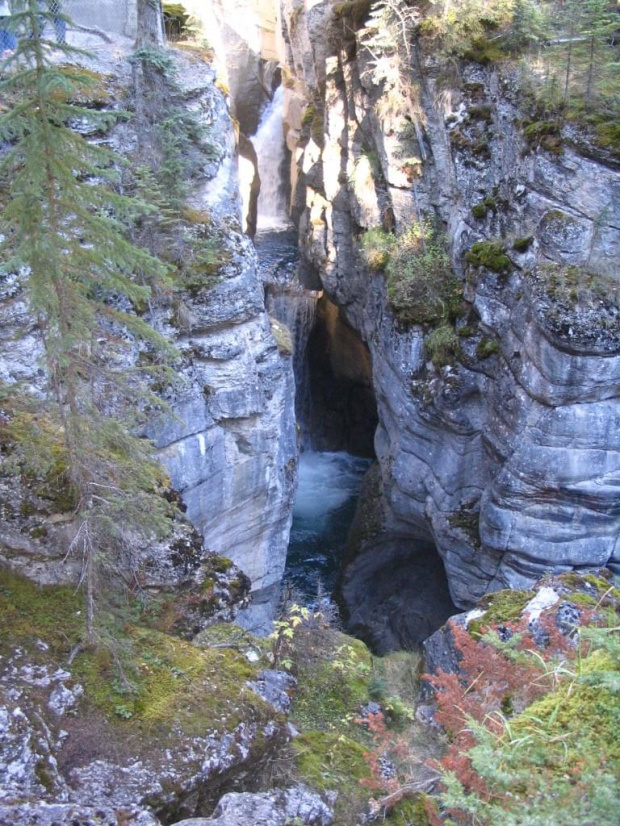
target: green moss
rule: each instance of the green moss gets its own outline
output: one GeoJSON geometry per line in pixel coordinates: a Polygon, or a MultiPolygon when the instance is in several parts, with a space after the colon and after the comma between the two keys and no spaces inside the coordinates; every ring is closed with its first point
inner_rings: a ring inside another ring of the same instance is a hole
{"type": "Polygon", "coordinates": [[[270,316],[270,321],[272,334],[276,342],[277,347],[280,354],[285,356],[289,356],[293,354],[294,348],[291,332],[287,326],[274,317],[270,316]]]}
{"type": "Polygon", "coordinates": [[[295,670],[298,681],[298,687],[293,699],[291,712],[293,723],[302,729],[339,731],[353,737],[359,736],[360,728],[351,721],[359,714],[360,709],[369,699],[369,686],[371,674],[371,656],[366,646],[360,641],[335,631],[329,630],[320,635],[315,633],[313,629],[296,633],[295,639],[296,652],[294,656],[295,670]]]}
{"type": "Polygon", "coordinates": [[[19,512],[21,517],[26,518],[34,515],[37,511],[35,506],[30,502],[26,500],[22,500],[20,503],[19,512]]]}
{"type": "Polygon", "coordinates": [[[430,826],[431,823],[427,809],[427,800],[433,805],[432,801],[428,796],[421,793],[416,793],[398,803],[390,812],[385,821],[393,826],[430,826]]]}
{"type": "Polygon", "coordinates": [[[479,360],[483,360],[499,353],[500,351],[500,346],[498,340],[488,337],[483,337],[478,344],[476,348],[476,354],[479,360]]]}
{"type": "Polygon", "coordinates": [[[597,125],[596,131],[596,143],[601,148],[610,151],[616,155],[620,155],[620,123],[614,121],[597,125]]]}
{"type": "Polygon", "coordinates": [[[562,122],[558,120],[540,120],[538,121],[526,121],[524,125],[524,135],[526,142],[530,148],[546,150],[555,155],[559,155],[563,152],[562,129],[562,122]]]}
{"type": "Polygon", "coordinates": [[[395,248],[396,240],[394,236],[390,233],[385,232],[382,228],[377,227],[369,230],[362,235],[360,241],[363,257],[370,268],[376,271],[384,271],[389,263],[391,253],[395,248]]]}
{"type": "Polygon", "coordinates": [[[372,0],[350,0],[339,4],[334,7],[334,14],[338,17],[347,19],[356,26],[360,25],[364,21],[368,14],[372,4],[372,0]]]}
{"type": "MultiPolygon", "coordinates": [[[[247,681],[256,678],[258,666],[250,664],[242,651],[234,649],[202,649],[164,633],[138,626],[130,622],[137,613],[128,610],[128,623],[101,618],[100,638],[114,640],[110,645],[104,644],[95,650],[85,648],[76,657],[71,667],[73,675],[84,687],[86,704],[95,714],[123,727],[127,736],[142,735],[146,725],[153,736],[173,737],[176,730],[190,736],[203,734],[209,730],[230,730],[243,720],[265,721],[274,714],[246,685],[247,681]]],[[[9,654],[19,645],[30,649],[34,640],[42,640],[50,648],[44,657],[65,663],[70,650],[85,639],[83,598],[73,587],[39,587],[28,580],[3,570],[0,574],[0,653],[9,654]]]]}
{"type": "Polygon", "coordinates": [[[512,246],[514,250],[520,253],[526,252],[532,244],[534,240],[534,236],[527,236],[514,239],[512,246]]]}
{"type": "Polygon", "coordinates": [[[468,118],[471,120],[476,120],[481,121],[487,124],[491,124],[493,119],[492,116],[492,110],[490,106],[482,105],[480,106],[471,106],[468,112],[468,118]]]}
{"type": "Polygon", "coordinates": [[[511,269],[511,262],[509,258],[506,254],[504,244],[500,241],[484,241],[475,243],[470,250],[465,254],[465,258],[468,263],[476,267],[483,267],[499,274],[505,274],[511,269]]]}
{"type": "Polygon", "coordinates": [[[365,758],[365,749],[358,743],[343,735],[319,731],[309,731],[294,740],[292,745],[298,774],[303,781],[313,788],[323,793],[334,790],[339,791],[335,806],[335,822],[341,826],[358,823],[358,817],[366,807],[369,793],[361,783],[371,781],[371,773],[365,758]]]}
{"type": "Polygon", "coordinates": [[[467,534],[471,543],[476,547],[480,547],[479,522],[479,512],[467,507],[462,507],[450,515],[448,519],[450,525],[463,531],[467,534]]]}
{"type": "Polygon", "coordinates": [[[323,147],[325,140],[325,125],[324,112],[320,110],[315,113],[315,114],[312,120],[310,128],[310,133],[313,140],[319,147],[323,147]]]}
{"type": "Polygon", "coordinates": [[[51,773],[50,768],[46,761],[44,759],[40,759],[35,766],[35,774],[37,779],[43,787],[49,794],[53,795],[56,790],[56,785],[53,774],[51,773]]]}
{"type": "Polygon", "coordinates": [[[576,572],[572,571],[559,575],[559,580],[565,585],[570,588],[578,588],[584,584],[584,581],[582,575],[576,572]]]}
{"type": "Polygon", "coordinates": [[[123,651],[123,675],[115,674],[114,663],[105,649],[80,654],[72,667],[76,678],[83,684],[87,701],[110,719],[120,718],[130,730],[148,724],[151,732],[179,730],[190,736],[202,735],[208,730],[232,730],[242,719],[267,717],[266,708],[261,700],[246,687],[246,682],[256,677],[256,670],[241,652],[233,649],[203,649],[168,635],[149,629],[131,627],[124,629],[124,636],[118,643],[123,651]]]}
{"type": "Polygon", "coordinates": [[[479,203],[472,207],[472,213],[475,218],[479,220],[486,218],[487,212],[487,207],[483,203],[479,203]]]}
{"type": "Polygon", "coordinates": [[[84,638],[84,608],[82,596],[73,587],[39,586],[6,570],[0,569],[0,648],[5,652],[11,653],[17,645],[27,645],[35,639],[40,639],[49,646],[53,655],[65,659],[72,647],[84,638]]]}
{"type": "Polygon", "coordinates": [[[467,324],[461,327],[456,331],[458,336],[461,338],[470,338],[475,336],[477,332],[476,328],[472,325],[467,324]]]}
{"type": "Polygon", "coordinates": [[[210,569],[217,573],[227,573],[234,565],[233,561],[226,557],[215,555],[209,555],[206,560],[206,563],[210,569]]]}
{"type": "Polygon", "coordinates": [[[484,65],[488,65],[506,60],[507,56],[501,49],[497,41],[480,38],[473,41],[470,47],[464,54],[465,59],[484,65]]]}
{"type": "Polygon", "coordinates": [[[588,594],[584,593],[572,593],[568,598],[569,601],[579,606],[592,607],[597,604],[597,600],[592,596],[588,594]]]}
{"type": "Polygon", "coordinates": [[[54,94],[55,99],[69,101],[85,107],[102,108],[110,103],[111,97],[109,87],[111,76],[102,74],[83,67],[71,66],[63,66],[60,70],[74,85],[73,91],[59,90],[54,94]]]}
{"type": "Polygon", "coordinates": [[[480,600],[478,607],[486,611],[483,617],[472,621],[467,628],[471,636],[481,636],[483,629],[499,625],[519,619],[524,608],[535,595],[533,591],[517,590],[502,590],[486,595],[480,600]]]}
{"type": "Polygon", "coordinates": [[[432,331],[425,339],[424,343],[427,351],[434,365],[439,368],[448,365],[453,365],[458,359],[461,354],[461,350],[458,338],[453,327],[447,324],[439,327],[432,331]]]}
{"type": "Polygon", "coordinates": [[[33,528],[29,532],[29,536],[34,539],[39,539],[44,538],[49,534],[46,528],[42,526],[38,526],[33,528]]]}
{"type": "Polygon", "coordinates": [[[567,598],[574,602],[576,597],[587,596],[592,598],[598,603],[601,599],[613,602],[620,599],[620,589],[615,587],[613,577],[609,571],[609,579],[605,576],[608,572],[604,569],[600,575],[592,573],[580,573],[576,571],[568,572],[560,575],[559,579],[562,584],[574,591],[567,598]]]}
{"type": "Polygon", "coordinates": [[[240,626],[227,622],[225,623],[217,623],[205,629],[193,640],[193,644],[199,647],[208,647],[211,645],[219,645],[224,644],[237,645],[242,648],[246,645],[260,649],[267,649],[269,645],[267,639],[262,637],[257,637],[244,629],[240,626]]]}
{"type": "Polygon", "coordinates": [[[199,210],[185,205],[182,210],[182,219],[191,225],[208,227],[212,225],[213,221],[209,213],[202,210],[199,210]]]}
{"type": "Polygon", "coordinates": [[[315,116],[316,112],[316,108],[311,104],[305,108],[302,118],[302,126],[309,126],[312,122],[315,116]]]}
{"type": "Polygon", "coordinates": [[[614,591],[613,582],[595,574],[591,573],[587,573],[583,575],[583,580],[589,584],[600,592],[607,592],[611,587],[614,591]]]}
{"type": "MultiPolygon", "coordinates": [[[[524,715],[514,721],[514,732],[525,732],[531,729],[534,719],[538,725],[543,721],[544,729],[551,742],[553,737],[561,739],[568,751],[561,750],[568,766],[586,760],[586,753],[591,752],[598,762],[606,762],[611,772],[620,762],[620,740],[618,736],[617,725],[620,718],[620,693],[609,690],[600,685],[590,685],[579,682],[571,683],[567,681],[556,691],[548,694],[542,699],[532,704],[524,715]]],[[[596,674],[620,676],[615,663],[600,651],[595,651],[582,662],[582,678],[587,681],[596,674]]],[[[550,759],[547,765],[554,765],[550,759]]]]}
{"type": "Polygon", "coordinates": [[[369,686],[369,692],[373,700],[379,702],[384,710],[390,727],[400,730],[410,725],[414,715],[415,706],[419,699],[420,679],[423,667],[423,658],[419,652],[400,651],[381,657],[374,657],[371,680],[369,686]]]}

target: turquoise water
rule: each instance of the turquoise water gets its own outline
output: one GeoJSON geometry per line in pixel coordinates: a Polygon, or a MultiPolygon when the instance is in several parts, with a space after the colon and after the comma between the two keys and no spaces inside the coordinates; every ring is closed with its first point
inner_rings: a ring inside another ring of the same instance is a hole
{"type": "Polygon", "coordinates": [[[298,489],[294,507],[294,512],[285,577],[308,603],[314,600],[321,586],[325,595],[331,594],[335,585],[348,532],[353,519],[363,476],[370,465],[371,461],[342,452],[321,452],[305,451],[300,457],[298,489]]]}

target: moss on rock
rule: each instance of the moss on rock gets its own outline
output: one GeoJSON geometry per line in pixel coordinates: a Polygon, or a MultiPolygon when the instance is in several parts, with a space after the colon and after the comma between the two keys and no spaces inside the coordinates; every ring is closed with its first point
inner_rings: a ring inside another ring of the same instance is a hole
{"type": "Polygon", "coordinates": [[[505,274],[511,269],[511,262],[505,251],[505,247],[502,241],[485,241],[475,243],[465,255],[465,258],[468,263],[476,267],[483,267],[494,272],[501,274],[505,274]]]}
{"type": "Polygon", "coordinates": [[[485,610],[485,614],[481,617],[472,621],[468,626],[469,633],[474,637],[481,636],[484,628],[500,625],[519,619],[524,608],[534,596],[534,591],[528,590],[503,590],[494,592],[483,597],[478,604],[479,609],[485,610]]]}
{"type": "Polygon", "coordinates": [[[318,629],[309,628],[300,630],[295,637],[295,672],[299,683],[293,699],[291,714],[293,722],[302,729],[333,730],[354,737],[359,735],[359,727],[352,722],[369,698],[369,686],[371,674],[371,655],[364,643],[334,630],[326,629],[321,633],[316,633],[318,629]]]}

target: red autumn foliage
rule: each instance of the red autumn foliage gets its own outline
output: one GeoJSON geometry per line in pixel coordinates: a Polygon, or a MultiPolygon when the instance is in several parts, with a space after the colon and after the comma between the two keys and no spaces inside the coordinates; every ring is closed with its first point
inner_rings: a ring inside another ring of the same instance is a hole
{"type": "MultiPolygon", "coordinates": [[[[437,705],[436,721],[442,725],[451,737],[451,745],[439,764],[441,769],[454,773],[465,788],[489,800],[490,793],[484,781],[473,768],[467,752],[477,742],[467,726],[468,719],[472,719],[499,734],[502,729],[499,713],[506,717],[521,711],[553,688],[556,677],[547,663],[573,659],[577,654],[573,634],[562,632],[556,621],[557,611],[544,611],[537,622],[537,639],[545,643],[537,645],[528,626],[527,617],[502,626],[504,638],[511,637],[514,643],[512,652],[504,652],[498,638],[498,645],[476,638],[460,625],[451,621],[449,625],[459,659],[459,673],[440,672],[435,675],[425,675],[424,679],[434,688],[437,705]]],[[[588,624],[594,621],[594,610],[580,609],[580,624],[588,624]]],[[[482,628],[483,632],[497,630],[492,628],[482,628]]]]}

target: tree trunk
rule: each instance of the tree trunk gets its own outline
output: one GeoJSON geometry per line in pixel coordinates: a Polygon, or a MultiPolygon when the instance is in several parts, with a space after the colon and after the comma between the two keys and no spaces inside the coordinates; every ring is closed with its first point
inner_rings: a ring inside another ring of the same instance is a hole
{"type": "Polygon", "coordinates": [[[162,11],[161,0],[137,0],[137,28],[136,49],[145,47],[160,48],[164,45],[163,13],[162,11]]]}
{"type": "Polygon", "coordinates": [[[567,56],[566,71],[564,95],[564,103],[567,107],[569,98],[569,89],[573,48],[573,39],[575,31],[575,13],[572,9],[571,14],[570,31],[567,56]]]}
{"type": "Polygon", "coordinates": [[[592,93],[594,69],[595,45],[595,39],[593,35],[590,39],[590,49],[588,71],[586,91],[586,109],[590,110],[592,101],[592,93]]]}

